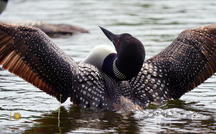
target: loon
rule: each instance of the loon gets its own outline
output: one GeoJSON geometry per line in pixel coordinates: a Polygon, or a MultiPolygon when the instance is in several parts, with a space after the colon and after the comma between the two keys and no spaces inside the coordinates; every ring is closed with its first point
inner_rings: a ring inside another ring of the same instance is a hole
{"type": "Polygon", "coordinates": [[[113,33],[102,27],[100,27],[101,29],[111,42],[112,40],[114,47],[115,45],[116,52],[113,50],[107,47],[101,46],[96,47],[84,61],[86,63],[91,64],[98,68],[101,71],[105,73],[112,78],[116,80],[122,81],[125,80],[129,80],[133,77],[137,75],[141,68],[143,64],[145,56],[145,51],[142,43],[138,40],[129,34],[126,33],[118,35],[113,33]]]}
{"type": "Polygon", "coordinates": [[[202,83],[216,72],[216,24],[209,25],[186,30],[180,33],[178,37],[166,48],[158,54],[149,59],[146,60],[138,74],[129,80],[123,81],[118,81],[111,79],[94,66],[89,64],[80,62],[78,63],[74,61],[71,57],[67,55],[53,43],[49,37],[39,29],[31,27],[3,24],[5,23],[0,23],[0,63],[3,68],[8,70],[12,73],[17,75],[41,90],[57,98],[62,103],[70,97],[72,103],[83,108],[96,109],[101,109],[113,111],[125,110],[126,111],[142,110],[152,103],[160,105],[171,99],[177,99],[187,92],[193,89],[202,83]]]}
{"type": "MultiPolygon", "coordinates": [[[[65,36],[73,35],[77,33],[89,33],[89,31],[83,28],[76,26],[75,26],[68,24],[53,24],[42,22],[18,22],[15,24],[27,26],[31,26],[36,27],[40,29],[48,35],[53,38],[55,38],[65,36]]],[[[6,6],[7,6],[8,0],[0,0],[0,14],[5,10],[6,6]]]]}

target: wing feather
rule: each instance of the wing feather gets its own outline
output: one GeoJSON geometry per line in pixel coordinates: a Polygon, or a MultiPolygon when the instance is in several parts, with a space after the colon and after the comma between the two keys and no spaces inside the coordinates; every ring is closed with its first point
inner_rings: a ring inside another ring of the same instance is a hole
{"type": "Polygon", "coordinates": [[[70,94],[69,91],[71,87],[72,77],[75,72],[72,67],[77,65],[56,46],[49,39],[46,35],[39,30],[35,28],[11,25],[0,23],[0,65],[5,69],[6,69],[27,81],[40,89],[45,92],[51,95],[64,102],[70,94]],[[63,95],[64,98],[59,97],[63,95]]]}
{"type": "Polygon", "coordinates": [[[185,93],[191,90],[196,87],[210,77],[216,72],[216,24],[212,24],[214,25],[205,26],[187,30],[184,31],[172,42],[173,43],[160,53],[147,61],[154,63],[159,67],[163,66],[164,70],[168,70],[168,75],[166,79],[169,79],[170,83],[170,93],[173,98],[179,98],[185,93]]]}

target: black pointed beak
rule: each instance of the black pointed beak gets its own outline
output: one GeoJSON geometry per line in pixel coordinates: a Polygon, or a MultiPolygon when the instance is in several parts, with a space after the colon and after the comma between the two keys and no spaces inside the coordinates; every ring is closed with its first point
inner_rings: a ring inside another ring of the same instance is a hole
{"type": "Polygon", "coordinates": [[[119,39],[119,35],[117,35],[111,32],[104,28],[99,26],[100,28],[110,41],[112,41],[115,46],[115,42],[118,37],[119,39]]]}

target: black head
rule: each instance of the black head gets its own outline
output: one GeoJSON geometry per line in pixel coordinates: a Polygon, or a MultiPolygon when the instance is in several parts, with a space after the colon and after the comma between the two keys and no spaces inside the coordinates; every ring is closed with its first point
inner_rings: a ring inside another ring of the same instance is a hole
{"type": "Polygon", "coordinates": [[[145,52],[143,44],[137,39],[131,35],[127,33],[119,34],[114,34],[106,29],[100,27],[101,29],[108,38],[109,40],[113,42],[114,45],[117,52],[117,58],[116,65],[120,72],[126,75],[127,79],[130,79],[136,75],[137,75],[141,68],[143,64],[145,57],[145,52]]]}
{"type": "Polygon", "coordinates": [[[125,38],[129,37],[130,39],[131,35],[126,33],[122,34],[115,34],[102,27],[100,27],[103,32],[106,36],[113,44],[114,45],[117,52],[118,53],[119,52],[121,47],[120,47],[123,42],[125,39],[125,38]]]}

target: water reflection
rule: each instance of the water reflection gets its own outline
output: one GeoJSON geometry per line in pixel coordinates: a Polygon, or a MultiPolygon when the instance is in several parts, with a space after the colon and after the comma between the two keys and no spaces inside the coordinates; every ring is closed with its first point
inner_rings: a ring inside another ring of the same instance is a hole
{"type": "Polygon", "coordinates": [[[58,110],[46,115],[44,115],[40,118],[36,120],[34,120],[35,124],[33,127],[25,131],[23,134],[39,134],[37,133],[44,134],[51,134],[57,133],[76,132],[93,133],[96,131],[100,133],[114,132],[121,133],[137,133],[139,132],[138,125],[136,121],[133,117],[129,116],[123,116],[123,115],[112,112],[96,111],[86,111],[82,110],[77,107],[71,106],[68,110],[64,107],[60,107],[60,115],[58,120],[58,110]]]}
{"type": "Polygon", "coordinates": [[[43,115],[34,121],[34,125],[30,128],[24,131],[23,134],[48,134],[61,133],[59,134],[68,133],[126,133],[130,134],[145,133],[147,132],[152,133],[178,133],[184,130],[185,133],[198,131],[203,132],[213,132],[214,130],[215,122],[214,117],[211,116],[212,113],[206,112],[202,110],[196,108],[190,107],[196,103],[185,103],[184,101],[174,100],[176,101],[171,101],[166,105],[160,108],[152,109],[147,109],[144,111],[140,111],[132,114],[126,115],[116,113],[107,111],[94,111],[84,110],[74,106],[66,107],[62,106],[59,109],[48,114],[43,115]]]}

